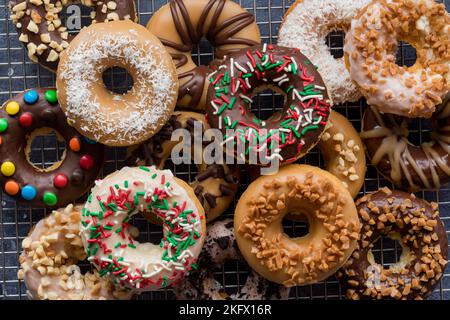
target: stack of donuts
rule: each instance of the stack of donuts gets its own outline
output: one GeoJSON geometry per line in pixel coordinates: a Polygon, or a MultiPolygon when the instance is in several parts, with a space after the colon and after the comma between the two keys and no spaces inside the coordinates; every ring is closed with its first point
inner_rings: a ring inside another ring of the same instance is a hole
{"type": "Polygon", "coordinates": [[[29,89],[14,96],[0,108],[0,183],[5,195],[28,206],[50,208],[53,212],[36,224],[23,241],[18,278],[25,282],[30,299],[129,299],[143,292],[171,288],[178,299],[288,299],[292,287],[310,285],[336,275],[349,299],[423,299],[430,295],[442,277],[447,263],[448,242],[437,204],[422,199],[410,192],[438,190],[450,181],[450,17],[443,5],[430,0],[297,0],[286,13],[280,27],[277,44],[262,43],[255,17],[232,0],[171,0],[153,14],[145,28],[139,24],[133,0],[80,0],[81,5],[92,7],[91,24],[73,36],[61,20],[61,12],[71,1],[39,0],[10,0],[11,18],[31,60],[56,74],[55,87],[29,89]],[[68,145],[61,160],[46,169],[37,169],[30,160],[31,140],[54,130],[68,145]],[[252,270],[239,292],[228,292],[214,276],[213,270],[228,260],[239,260],[252,270]],[[180,147],[180,137],[189,144],[199,172],[192,181],[182,181],[166,165],[180,147]],[[267,88],[284,96],[283,108],[266,119],[259,119],[252,99],[267,88]],[[373,246],[382,236],[398,241],[403,251],[398,262],[387,267],[375,262],[373,246]],[[103,72],[112,67],[123,67],[131,76],[134,86],[124,94],[109,91],[102,81],[103,72]],[[127,147],[125,167],[100,179],[106,147],[127,147]],[[408,140],[408,123],[414,118],[431,118],[431,140],[415,146],[408,140]],[[161,242],[139,242],[139,231],[132,223],[137,213],[163,229],[161,242]],[[363,96],[366,100],[359,133],[347,118],[333,108],[341,103],[358,101],[363,96]],[[366,178],[366,158],[392,184],[370,193],[360,192],[366,178]],[[334,59],[323,39],[333,30],[345,31],[344,58],[334,59]],[[207,65],[196,64],[191,53],[204,37],[214,46],[214,61],[207,65]],[[418,58],[412,67],[396,64],[396,50],[402,40],[415,46],[418,58]],[[284,218],[309,223],[308,235],[290,238],[283,230],[284,218]],[[204,138],[212,131],[221,146],[233,145],[215,152],[213,157],[227,160],[210,162],[204,157],[209,147],[204,138]],[[302,158],[317,146],[326,163],[322,168],[305,164],[302,158]],[[253,155],[263,153],[277,169],[265,175],[266,163],[251,160],[253,155]],[[83,273],[77,263],[87,260],[92,265],[91,272],[83,273]],[[251,183],[240,193],[243,170],[251,183]],[[231,218],[220,217],[225,211],[234,213],[231,218]]]}

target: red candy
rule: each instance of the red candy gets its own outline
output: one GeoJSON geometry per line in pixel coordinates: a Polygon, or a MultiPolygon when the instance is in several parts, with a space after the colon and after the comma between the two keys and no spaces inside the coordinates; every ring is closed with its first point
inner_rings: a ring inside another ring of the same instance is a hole
{"type": "Polygon", "coordinates": [[[80,167],[85,170],[87,170],[91,169],[94,165],[94,160],[92,156],[88,155],[84,155],[80,158],[79,163],[80,167]]]}
{"type": "Polygon", "coordinates": [[[66,175],[62,174],[57,174],[54,178],[53,183],[56,188],[61,189],[66,187],[68,183],[68,178],[66,175]]]}
{"type": "Polygon", "coordinates": [[[22,127],[27,127],[31,126],[32,122],[33,122],[33,118],[31,114],[29,113],[23,113],[19,118],[19,122],[22,127]]]}

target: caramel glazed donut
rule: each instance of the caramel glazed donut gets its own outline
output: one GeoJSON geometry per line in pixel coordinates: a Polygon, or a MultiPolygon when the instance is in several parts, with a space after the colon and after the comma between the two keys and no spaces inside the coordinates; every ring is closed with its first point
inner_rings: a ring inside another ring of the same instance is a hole
{"type": "Polygon", "coordinates": [[[424,142],[420,145],[414,145],[408,141],[408,124],[409,119],[404,117],[380,114],[375,108],[371,107],[366,110],[363,117],[361,136],[365,143],[368,156],[372,163],[380,173],[399,188],[414,192],[421,190],[437,190],[450,181],[450,99],[440,106],[431,118],[431,141],[424,142]]]}
{"type": "Polygon", "coordinates": [[[73,128],[68,124],[65,116],[59,106],[55,88],[40,88],[27,90],[15,96],[3,104],[0,110],[0,183],[4,191],[11,197],[28,205],[37,206],[55,207],[67,204],[82,196],[96,179],[102,167],[104,155],[104,147],[83,137],[73,128]],[[32,165],[30,157],[31,143],[35,137],[44,135],[56,131],[57,138],[62,138],[68,146],[62,155],[62,159],[45,169],[32,165]]]}
{"type": "Polygon", "coordinates": [[[193,269],[197,269],[197,259],[204,242],[206,231],[204,211],[193,190],[189,185],[173,176],[169,170],[158,170],[153,167],[125,167],[108,176],[94,187],[83,210],[81,224],[81,237],[90,262],[98,269],[100,275],[112,278],[115,284],[138,291],[156,290],[177,284],[181,280],[193,269]],[[130,218],[140,212],[156,215],[163,221],[163,237],[158,245],[151,243],[139,243],[130,236],[130,218]]]}
{"type": "Polygon", "coordinates": [[[91,23],[112,21],[117,20],[131,20],[137,22],[138,17],[136,13],[134,0],[27,0],[11,0],[9,3],[11,14],[10,18],[16,27],[19,34],[19,40],[26,46],[29,58],[52,72],[56,72],[61,52],[67,48],[74,37],[69,32],[70,27],[65,26],[60,18],[60,14],[67,5],[72,4],[80,4],[87,7],[96,9],[91,14],[91,23]]]}
{"type": "Polygon", "coordinates": [[[376,107],[380,112],[395,114],[408,117],[424,117],[429,118],[435,110],[435,106],[442,103],[442,98],[450,90],[450,18],[443,4],[430,0],[384,0],[380,1],[376,0],[371,3],[362,10],[353,21],[345,40],[344,49],[346,63],[351,77],[360,88],[369,105],[376,107]],[[415,64],[409,68],[396,65],[396,53],[399,40],[407,41],[417,49],[417,59],[415,64]]]}
{"type": "MultiPolygon", "coordinates": [[[[197,165],[198,173],[191,185],[197,197],[204,208],[207,222],[214,220],[224,212],[229,206],[233,200],[239,185],[239,180],[240,172],[235,168],[230,169],[226,164],[210,164],[202,163],[197,165]]],[[[126,161],[126,165],[147,165],[151,166],[154,165],[159,169],[163,169],[174,147],[181,142],[171,140],[173,132],[178,129],[184,129],[189,130],[190,136],[194,138],[194,127],[196,122],[200,124],[202,129],[202,137],[209,126],[206,121],[204,115],[192,112],[182,111],[180,112],[175,112],[161,130],[150,139],[136,148],[130,147],[126,161]]],[[[199,155],[203,157],[203,140],[200,149],[193,149],[194,159],[199,155]]]]}
{"type": "Polygon", "coordinates": [[[282,46],[299,48],[305,56],[309,57],[315,64],[320,66],[321,74],[330,91],[332,99],[335,104],[341,104],[347,101],[353,102],[358,100],[362,96],[358,88],[352,81],[344,63],[344,59],[336,59],[330,54],[330,50],[323,40],[330,32],[339,30],[348,31],[351,21],[359,10],[369,3],[369,0],[297,0],[288,10],[280,27],[277,44],[282,46]]]}
{"type": "Polygon", "coordinates": [[[68,118],[78,131],[89,138],[110,146],[127,146],[140,143],[148,139],[161,128],[173,112],[177,98],[178,84],[175,67],[170,56],[157,38],[141,25],[128,21],[114,21],[106,23],[96,23],[82,30],[61,55],[56,81],[60,103],[68,118]],[[114,94],[105,87],[102,78],[103,72],[112,67],[122,67],[129,72],[134,82],[132,89],[125,94],[114,94]]]}
{"type": "MultiPolygon", "coordinates": [[[[236,147],[226,148],[228,152],[238,159],[245,160],[248,164],[251,154],[261,154],[270,160],[275,159],[284,164],[288,164],[294,162],[305,154],[318,143],[328,121],[331,103],[327,89],[316,67],[296,48],[289,48],[267,44],[246,48],[227,55],[224,59],[213,64],[215,71],[208,75],[210,83],[208,90],[207,119],[212,127],[221,130],[224,138],[223,144],[234,143],[236,147]],[[285,102],[282,110],[275,113],[269,118],[263,121],[255,116],[251,111],[252,95],[267,87],[282,93],[285,97],[285,102]]],[[[262,160],[256,164],[263,164],[262,160]]]]}
{"type": "Polygon", "coordinates": [[[205,244],[199,257],[199,269],[193,273],[184,281],[174,288],[177,299],[184,300],[259,300],[289,299],[290,288],[275,284],[266,280],[253,271],[250,272],[245,283],[236,294],[228,295],[225,290],[219,282],[215,280],[211,270],[218,266],[223,264],[225,260],[235,260],[242,261],[243,259],[238,249],[234,233],[233,221],[230,219],[215,222],[207,226],[207,234],[205,244]]]}
{"type": "Polygon", "coordinates": [[[338,273],[338,277],[347,287],[346,296],[351,299],[422,299],[429,295],[442,277],[447,261],[448,241],[445,229],[439,217],[438,205],[434,203],[429,203],[414,196],[400,191],[391,191],[387,187],[361,198],[356,202],[362,226],[361,237],[358,242],[358,246],[344,267],[338,273]],[[392,265],[387,269],[376,263],[372,251],[373,245],[381,236],[386,236],[399,242],[403,249],[399,262],[392,265]]]}
{"type": "Polygon", "coordinates": [[[199,44],[204,35],[214,47],[215,58],[221,58],[227,53],[243,48],[260,44],[260,32],[253,15],[248,12],[233,1],[225,0],[171,0],[168,4],[160,8],[152,17],[146,27],[157,36],[166,47],[176,64],[179,82],[179,93],[178,106],[195,110],[204,111],[206,104],[206,94],[208,86],[207,75],[210,71],[209,67],[201,65],[197,66],[192,57],[191,53],[195,45],[199,44]]]}
{"type": "Polygon", "coordinates": [[[39,221],[22,242],[23,251],[19,259],[21,265],[18,274],[18,278],[25,281],[28,295],[30,299],[51,300],[97,300],[130,299],[132,295],[131,291],[115,288],[110,280],[100,277],[97,271],[82,274],[76,263],[87,259],[79,233],[82,205],[74,206],[70,204],[66,208],[56,210],[49,216],[39,221]]]}
{"type": "Polygon", "coordinates": [[[323,280],[335,273],[347,260],[356,247],[360,229],[360,224],[354,202],[349,192],[335,176],[321,169],[306,165],[290,165],[281,168],[276,175],[262,176],[251,183],[240,199],[236,207],[234,225],[238,245],[242,254],[250,266],[258,273],[269,280],[289,287],[310,284],[323,280]],[[299,238],[290,238],[283,232],[282,221],[286,214],[299,214],[307,217],[309,224],[309,234],[299,238]]]}

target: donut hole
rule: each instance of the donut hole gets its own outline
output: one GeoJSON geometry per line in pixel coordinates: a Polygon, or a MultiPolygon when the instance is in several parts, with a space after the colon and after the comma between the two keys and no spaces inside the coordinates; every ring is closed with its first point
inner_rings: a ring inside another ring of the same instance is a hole
{"type": "Polygon", "coordinates": [[[339,59],[343,57],[344,55],[343,46],[344,44],[345,32],[341,30],[336,30],[331,32],[325,37],[325,42],[329,49],[330,53],[335,59],[339,59]]]}
{"type": "Polygon", "coordinates": [[[214,48],[213,46],[206,38],[202,38],[198,44],[193,46],[193,48],[191,52],[193,61],[197,66],[204,65],[209,65],[214,58],[214,48]]]}
{"type": "Polygon", "coordinates": [[[103,82],[105,86],[105,88],[113,94],[123,95],[126,94],[133,88],[134,82],[133,78],[127,70],[121,67],[115,66],[105,70],[102,75],[103,82]]]}
{"type": "Polygon", "coordinates": [[[51,171],[57,169],[65,158],[66,152],[66,143],[62,136],[56,130],[46,127],[45,127],[34,130],[27,138],[25,148],[26,161],[38,171],[51,171]]]}
{"type": "Polygon", "coordinates": [[[64,6],[62,10],[59,15],[61,21],[63,26],[66,26],[67,30],[69,34],[74,35],[78,34],[81,29],[88,26],[93,22],[90,16],[94,9],[93,7],[88,7],[79,3],[71,3],[68,5],[64,6]]]}
{"type": "Polygon", "coordinates": [[[415,47],[409,43],[404,41],[400,41],[397,48],[396,57],[396,64],[402,67],[409,67],[413,66],[416,62],[417,58],[417,53],[415,47]]]}
{"type": "Polygon", "coordinates": [[[251,112],[260,120],[267,120],[271,118],[275,118],[277,116],[274,113],[283,109],[286,99],[285,95],[277,88],[272,88],[262,87],[256,89],[253,94],[251,98],[253,101],[250,107],[251,112]]]}
{"type": "Polygon", "coordinates": [[[403,260],[407,253],[403,248],[399,241],[389,236],[385,236],[379,238],[373,245],[372,249],[368,252],[368,258],[370,262],[375,263],[381,266],[386,270],[391,268],[398,264],[403,260]]]}
{"type": "Polygon", "coordinates": [[[306,215],[302,213],[296,212],[291,212],[283,218],[282,222],[283,232],[291,238],[299,238],[307,236],[310,232],[310,224],[308,219],[306,215]]]}

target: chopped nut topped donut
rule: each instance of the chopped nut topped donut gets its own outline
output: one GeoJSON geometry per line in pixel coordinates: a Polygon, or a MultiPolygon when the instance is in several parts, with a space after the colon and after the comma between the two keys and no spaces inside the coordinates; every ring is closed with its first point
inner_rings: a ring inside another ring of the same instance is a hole
{"type": "Polygon", "coordinates": [[[349,192],[335,176],[321,169],[306,165],[292,165],[281,168],[277,174],[268,176],[261,176],[248,187],[237,204],[234,223],[238,245],[245,259],[254,270],[269,280],[289,287],[314,283],[330,276],[345,263],[356,246],[360,227],[354,202],[349,192]],[[299,214],[307,217],[311,230],[306,236],[299,238],[289,238],[282,230],[282,219],[288,214],[299,214]]]}
{"type": "Polygon", "coordinates": [[[442,98],[450,89],[450,17],[446,11],[445,6],[432,0],[384,0],[374,1],[363,9],[352,22],[352,26],[346,37],[344,48],[346,61],[351,77],[361,89],[369,104],[377,108],[380,112],[397,114],[408,117],[430,117],[436,106],[442,102],[442,98]],[[408,42],[416,48],[417,56],[416,63],[410,67],[402,67],[396,64],[396,51],[400,40],[408,42]]]}
{"type": "Polygon", "coordinates": [[[67,300],[130,299],[132,295],[131,291],[115,288],[110,280],[100,277],[96,271],[82,274],[76,262],[85,260],[86,256],[79,233],[79,226],[82,206],[69,205],[65,208],[53,211],[51,215],[39,221],[22,243],[23,251],[19,259],[21,267],[18,273],[18,278],[25,281],[28,295],[30,299],[67,300]]]}
{"type": "Polygon", "coordinates": [[[442,222],[439,217],[438,204],[425,201],[405,192],[394,191],[384,188],[361,198],[357,202],[357,208],[362,225],[361,236],[358,242],[358,247],[343,268],[338,272],[338,276],[347,287],[346,294],[348,298],[357,300],[362,299],[422,299],[429,295],[442,277],[447,262],[448,242],[446,232],[442,222]],[[387,268],[380,265],[375,261],[372,251],[373,245],[379,238],[383,236],[398,240],[403,249],[399,262],[387,268]]]}

